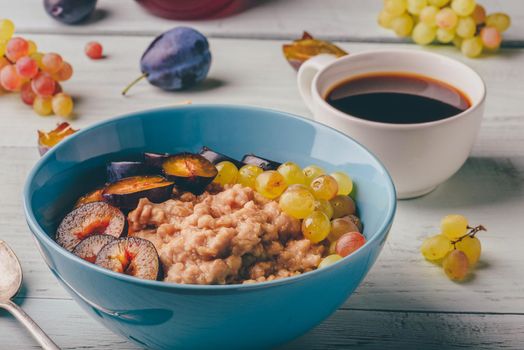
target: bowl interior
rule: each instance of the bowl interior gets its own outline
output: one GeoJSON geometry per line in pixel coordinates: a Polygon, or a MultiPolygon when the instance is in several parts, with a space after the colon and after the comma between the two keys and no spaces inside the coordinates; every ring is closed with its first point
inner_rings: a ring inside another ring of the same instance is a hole
{"type": "Polygon", "coordinates": [[[46,154],[37,164],[28,178],[25,194],[25,202],[29,222],[36,225],[35,233],[55,249],[63,249],[51,240],[58,224],[79,196],[103,183],[105,179],[105,164],[109,161],[140,159],[142,152],[164,152],[197,151],[204,145],[238,159],[248,152],[282,162],[291,160],[304,167],[310,164],[317,164],[329,172],[340,170],[347,172],[355,182],[354,197],[357,201],[358,211],[364,225],[364,233],[370,242],[379,236],[385,237],[385,229],[392,220],[395,204],[394,188],[388,173],[376,158],[352,139],[323,125],[285,113],[258,108],[223,106],[184,106],[137,113],[132,115],[107,121],[85,129],[68,138],[46,154]]]}

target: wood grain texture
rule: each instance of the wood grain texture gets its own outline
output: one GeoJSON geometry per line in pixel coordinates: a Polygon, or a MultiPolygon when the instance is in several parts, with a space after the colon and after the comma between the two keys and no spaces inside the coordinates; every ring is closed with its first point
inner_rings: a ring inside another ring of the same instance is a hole
{"type": "MultiPolygon", "coordinates": [[[[122,97],[120,91],[139,74],[138,59],[152,37],[115,37],[93,36],[88,39],[100,40],[105,46],[108,58],[104,60],[92,61],[84,56],[82,49],[86,40],[73,36],[51,35],[29,35],[43,51],[58,51],[74,66],[75,74],[71,80],[63,84],[65,90],[76,98],[76,112],[79,118],[74,121],[75,126],[82,127],[107,118],[138,110],[171,105],[190,100],[194,103],[222,103],[247,104],[279,109],[309,117],[310,113],[301,101],[296,84],[296,74],[283,58],[281,50],[282,41],[264,41],[221,39],[210,39],[213,58],[209,79],[201,86],[191,91],[174,93],[162,91],[144,82],[133,88],[127,97],[122,97]]],[[[464,62],[480,73],[487,83],[488,95],[484,124],[474,152],[491,157],[523,156],[524,142],[520,128],[524,123],[522,107],[514,101],[522,100],[521,78],[524,74],[524,49],[505,49],[497,55],[472,60],[464,57],[452,47],[423,48],[407,44],[343,43],[342,47],[354,53],[382,48],[406,48],[416,50],[425,50],[445,54],[464,62]]],[[[40,117],[19,101],[19,94],[1,96],[0,123],[10,126],[10,132],[0,136],[0,146],[15,146],[28,147],[34,144],[35,129],[48,129],[61,119],[54,117],[40,117]]]]}
{"type": "MultiPolygon", "coordinates": [[[[524,256],[512,252],[512,248],[524,245],[524,237],[514,227],[524,227],[524,218],[520,214],[524,209],[524,139],[522,135],[524,117],[519,105],[513,102],[522,97],[517,87],[524,72],[524,53],[519,50],[505,50],[497,59],[467,60],[451,49],[439,48],[437,52],[444,52],[468,63],[484,76],[490,92],[484,125],[469,161],[455,176],[428,196],[415,200],[399,202],[399,210],[386,248],[362,286],[345,306],[359,309],[390,310],[489,312],[524,312],[524,271],[515,267],[524,265],[524,256]],[[482,263],[473,280],[465,284],[454,284],[443,277],[441,269],[421,259],[418,248],[423,237],[437,232],[440,217],[451,212],[461,212],[475,222],[485,224],[490,230],[482,239],[485,250],[482,263]]],[[[135,62],[128,57],[137,57],[149,39],[141,37],[104,37],[104,41],[111,49],[108,59],[94,62],[86,59],[76,48],[78,38],[67,36],[57,42],[55,34],[34,36],[39,44],[52,50],[62,49],[64,56],[74,64],[76,71],[74,79],[63,86],[78,98],[76,127],[82,127],[118,114],[172,104],[189,99],[196,103],[228,103],[251,104],[280,109],[308,116],[295,87],[295,73],[280,56],[280,41],[258,41],[219,39],[212,40],[215,58],[208,85],[196,91],[180,93],[165,93],[145,83],[137,86],[126,99],[120,95],[120,89],[135,74],[135,62]]],[[[52,277],[34,247],[24,221],[21,205],[21,191],[26,174],[38,158],[35,146],[37,128],[50,129],[60,119],[53,117],[40,118],[13,96],[1,96],[0,124],[10,128],[0,139],[0,191],[5,194],[0,197],[2,231],[0,237],[9,242],[21,257],[26,275],[26,285],[20,296],[30,298],[69,298],[52,277]]],[[[343,44],[352,52],[397,45],[343,44]]]]}
{"type": "MultiPolygon", "coordinates": [[[[376,264],[354,295],[332,317],[310,333],[288,345],[285,349],[444,349],[521,349],[524,339],[524,257],[520,252],[524,241],[520,228],[524,226],[524,122],[522,80],[524,73],[524,49],[507,49],[494,56],[470,61],[452,47],[423,48],[409,44],[387,44],[398,40],[375,25],[375,19],[381,1],[357,0],[267,0],[242,14],[223,20],[183,23],[195,26],[210,35],[214,60],[208,81],[195,90],[181,93],[163,92],[145,83],[136,86],[125,99],[119,92],[138,72],[138,58],[154,35],[179,23],[155,18],[142,11],[131,0],[99,0],[102,18],[86,26],[65,27],[51,20],[34,0],[0,1],[0,16],[14,19],[20,31],[37,42],[41,50],[60,52],[75,68],[74,79],[64,84],[65,90],[75,96],[77,119],[72,122],[80,128],[114,116],[145,109],[172,105],[188,100],[194,103],[228,103],[254,105],[279,109],[310,117],[296,89],[296,74],[282,57],[280,38],[293,38],[305,28],[321,37],[342,39],[341,46],[352,53],[382,48],[406,48],[438,52],[465,62],[481,74],[489,89],[485,118],[471,156],[462,169],[434,192],[422,198],[399,202],[398,211],[389,239],[376,264]],[[480,264],[470,280],[462,284],[451,283],[438,267],[423,260],[418,250],[423,237],[437,232],[439,220],[443,215],[456,212],[468,216],[472,222],[485,224],[490,232],[482,233],[483,253],[480,264]],[[89,40],[99,40],[104,44],[108,59],[90,62],[83,54],[83,46],[89,40]]],[[[19,95],[0,95],[0,228],[0,239],[7,241],[20,257],[24,271],[24,285],[16,299],[64,349],[137,349],[133,345],[114,335],[86,315],[57,283],[37,251],[24,219],[21,194],[25,178],[38,157],[36,146],[36,129],[51,129],[60,119],[53,117],[39,117],[19,100],[19,95]]],[[[524,38],[524,14],[521,0],[483,0],[489,9],[510,12],[514,23],[507,36],[510,46],[520,47],[524,38]]],[[[0,349],[30,349],[38,347],[12,318],[0,310],[0,349]]]]}
{"type": "MultiPolygon", "coordinates": [[[[16,22],[20,32],[29,33],[49,33],[122,35],[156,35],[177,25],[186,25],[194,27],[213,37],[284,39],[297,38],[305,29],[319,37],[333,40],[377,42],[401,42],[392,32],[377,26],[376,19],[383,3],[379,0],[250,0],[254,5],[246,11],[227,18],[201,21],[174,21],[157,18],[149,14],[132,0],[99,0],[98,11],[86,25],[65,26],[48,17],[41,6],[33,0],[16,0],[16,7],[11,1],[3,0],[0,4],[0,14],[10,17],[16,22]]],[[[505,11],[512,16],[513,24],[509,31],[505,34],[506,44],[510,46],[521,46],[524,42],[524,14],[521,0],[481,0],[488,12],[505,11]]]]}
{"type": "MultiPolygon", "coordinates": [[[[282,350],[301,349],[324,350],[347,349],[426,349],[430,350],[455,349],[519,349],[524,341],[524,315],[493,315],[422,313],[346,310],[339,310],[322,324],[304,336],[280,348],[282,350]]],[[[134,350],[139,348],[107,330],[103,326],[87,316],[72,300],[27,300],[21,305],[43,328],[52,339],[63,349],[95,349],[134,350]]],[[[20,326],[15,319],[4,312],[0,310],[0,334],[7,335],[1,338],[0,349],[38,349],[35,343],[20,326]]]]}

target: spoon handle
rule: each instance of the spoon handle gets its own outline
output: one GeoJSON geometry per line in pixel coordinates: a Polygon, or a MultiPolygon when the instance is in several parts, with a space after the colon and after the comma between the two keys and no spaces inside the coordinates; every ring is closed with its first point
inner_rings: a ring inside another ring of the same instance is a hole
{"type": "Polygon", "coordinates": [[[38,342],[44,350],[61,350],[47,335],[19,306],[10,300],[9,301],[0,303],[0,306],[8,311],[23,324],[32,335],[38,342]]]}

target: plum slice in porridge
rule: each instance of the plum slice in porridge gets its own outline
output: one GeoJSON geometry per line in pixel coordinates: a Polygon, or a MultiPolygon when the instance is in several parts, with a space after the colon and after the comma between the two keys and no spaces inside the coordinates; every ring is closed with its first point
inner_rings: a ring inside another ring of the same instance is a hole
{"type": "Polygon", "coordinates": [[[316,269],[322,259],[325,248],[323,244],[315,244],[302,236],[300,220],[291,217],[281,211],[277,202],[268,200],[250,188],[238,184],[226,186],[223,191],[209,190],[197,196],[187,192],[165,202],[156,204],[145,198],[141,199],[136,209],[128,214],[129,236],[144,238],[152,242],[157,250],[163,267],[164,281],[189,284],[220,284],[257,282],[292,276],[316,269]]]}

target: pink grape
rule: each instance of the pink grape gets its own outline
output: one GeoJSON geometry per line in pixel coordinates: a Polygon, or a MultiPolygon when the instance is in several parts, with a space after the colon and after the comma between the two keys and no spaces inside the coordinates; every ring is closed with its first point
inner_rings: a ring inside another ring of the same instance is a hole
{"type": "Polygon", "coordinates": [[[56,82],[49,75],[44,73],[41,73],[35,77],[32,81],[32,86],[33,90],[37,95],[42,96],[51,96],[55,93],[56,87],[56,82]]]}
{"type": "Polygon", "coordinates": [[[20,58],[16,63],[16,68],[19,75],[26,78],[33,78],[38,72],[38,66],[36,62],[34,60],[27,56],[20,58]]]}
{"type": "Polygon", "coordinates": [[[480,34],[481,39],[484,46],[489,49],[493,50],[497,49],[500,45],[502,40],[502,37],[500,33],[496,28],[490,27],[485,27],[481,29],[480,34]]]}
{"type": "Polygon", "coordinates": [[[42,57],[42,61],[43,69],[44,71],[52,74],[58,72],[62,66],[63,62],[63,61],[62,57],[58,54],[54,53],[47,53],[42,57]]]}
{"type": "Polygon", "coordinates": [[[66,81],[70,79],[73,74],[73,69],[71,65],[67,62],[64,61],[61,68],[55,73],[52,75],[55,80],[60,81],[66,81]]]}
{"type": "Polygon", "coordinates": [[[91,41],[93,42],[88,42],[85,47],[85,52],[88,57],[92,59],[98,59],[102,58],[103,54],[103,48],[101,44],[97,42],[91,41]]]}
{"type": "Polygon", "coordinates": [[[338,240],[335,248],[337,254],[343,257],[350,255],[366,243],[366,239],[361,233],[357,232],[350,232],[341,236],[338,240]]]}
{"type": "Polygon", "coordinates": [[[10,39],[6,46],[6,50],[5,54],[11,62],[15,62],[22,57],[27,56],[29,49],[29,45],[25,39],[19,37],[15,37],[10,39]]]}
{"type": "Polygon", "coordinates": [[[22,85],[21,92],[20,97],[21,95],[21,100],[26,104],[30,106],[32,106],[34,101],[36,97],[36,95],[32,89],[31,84],[30,82],[27,82],[22,85]]]}
{"type": "Polygon", "coordinates": [[[14,65],[8,65],[3,67],[0,73],[0,83],[5,90],[12,91],[19,91],[23,82],[22,77],[18,74],[14,65]]]}

